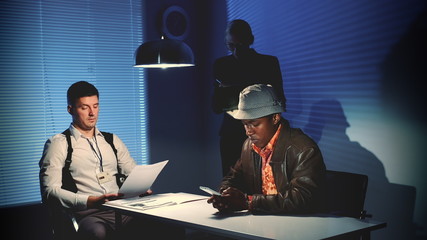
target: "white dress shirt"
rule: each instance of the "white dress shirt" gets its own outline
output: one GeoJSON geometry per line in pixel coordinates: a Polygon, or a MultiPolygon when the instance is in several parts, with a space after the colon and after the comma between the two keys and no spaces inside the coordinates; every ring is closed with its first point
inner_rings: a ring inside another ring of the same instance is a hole
{"type": "Polygon", "coordinates": [[[101,172],[101,163],[100,159],[102,159],[102,170],[113,175],[117,173],[117,164],[119,165],[122,174],[128,175],[136,164],[125,145],[118,136],[113,135],[113,141],[114,145],[117,150],[117,160],[112,148],[106,141],[99,129],[95,129],[95,138],[87,138],[82,134],[71,124],[69,129],[71,133],[71,139],[73,151],[71,160],[70,171],[73,179],[77,187],[77,193],[62,189],[62,169],[64,166],[67,155],[68,144],[65,135],[61,134],[57,134],[46,141],[41,160],[40,178],[42,195],[44,199],[54,198],[59,200],[62,205],[67,208],[72,208],[76,210],[82,210],[87,208],[87,200],[90,195],[97,196],[108,193],[117,193],[119,189],[114,178],[114,183],[105,184],[101,184],[98,179],[97,174],[101,172]]]}

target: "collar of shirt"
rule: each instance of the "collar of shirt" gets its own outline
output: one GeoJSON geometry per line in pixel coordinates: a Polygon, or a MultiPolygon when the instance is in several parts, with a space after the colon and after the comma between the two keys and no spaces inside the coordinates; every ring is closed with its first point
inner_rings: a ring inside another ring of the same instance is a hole
{"type": "MultiPolygon", "coordinates": [[[[81,137],[87,139],[87,137],[86,137],[76,128],[75,127],[73,124],[70,124],[70,128],[69,128],[71,133],[71,137],[72,136],[74,137],[76,141],[81,137]]],[[[95,135],[98,136],[99,136],[103,137],[102,133],[97,129],[99,128],[95,128],[95,135]]]]}
{"type": "Polygon", "coordinates": [[[269,142],[264,148],[260,148],[258,147],[253,144],[252,145],[253,150],[261,156],[263,160],[263,165],[267,164],[269,161],[270,160],[270,156],[273,151],[279,135],[281,130],[282,125],[280,124],[274,135],[269,142]],[[266,162],[267,160],[268,162],[266,162]]]}

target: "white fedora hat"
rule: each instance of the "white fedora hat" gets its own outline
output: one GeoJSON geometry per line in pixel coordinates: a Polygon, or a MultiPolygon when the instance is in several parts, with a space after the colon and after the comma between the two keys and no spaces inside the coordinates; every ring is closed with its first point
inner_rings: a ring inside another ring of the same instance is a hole
{"type": "Polygon", "coordinates": [[[276,95],[271,85],[260,84],[256,84],[247,87],[240,92],[239,98],[238,109],[226,112],[234,118],[239,120],[248,119],[255,119],[267,116],[272,114],[284,112],[284,108],[282,104],[276,95]]]}

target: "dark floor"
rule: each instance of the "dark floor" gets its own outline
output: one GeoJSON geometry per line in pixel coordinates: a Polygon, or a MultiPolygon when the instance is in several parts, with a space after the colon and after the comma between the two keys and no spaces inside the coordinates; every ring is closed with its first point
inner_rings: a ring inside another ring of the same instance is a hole
{"type": "Polygon", "coordinates": [[[3,227],[1,231],[3,236],[8,236],[8,238],[13,240],[18,239],[35,239],[52,240],[52,234],[51,236],[49,217],[48,219],[47,211],[42,204],[38,203],[21,206],[12,207],[4,208],[0,208],[0,214],[3,221],[7,222],[0,225],[3,227]]]}
{"type": "Polygon", "coordinates": [[[188,229],[186,231],[186,240],[233,240],[235,239],[220,236],[211,234],[205,232],[188,229]]]}

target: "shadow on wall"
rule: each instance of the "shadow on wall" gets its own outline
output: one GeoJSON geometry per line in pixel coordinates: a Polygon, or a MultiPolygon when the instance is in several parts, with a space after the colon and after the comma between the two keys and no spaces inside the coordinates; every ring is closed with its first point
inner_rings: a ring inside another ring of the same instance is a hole
{"type": "Polygon", "coordinates": [[[345,115],[340,102],[335,99],[324,99],[313,104],[311,108],[309,122],[304,128],[304,132],[311,136],[318,144],[322,152],[327,169],[364,174],[369,178],[367,194],[365,202],[365,208],[369,214],[373,214],[373,219],[387,222],[387,228],[375,231],[371,234],[373,239],[414,239],[416,230],[413,221],[416,189],[414,187],[390,183],[386,177],[384,167],[380,160],[372,153],[358,143],[350,140],[346,133],[346,129],[350,126],[345,115]]]}

